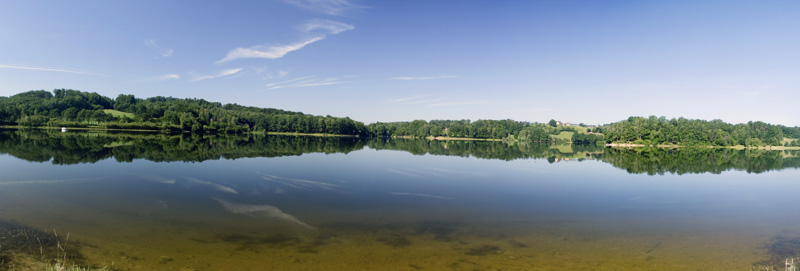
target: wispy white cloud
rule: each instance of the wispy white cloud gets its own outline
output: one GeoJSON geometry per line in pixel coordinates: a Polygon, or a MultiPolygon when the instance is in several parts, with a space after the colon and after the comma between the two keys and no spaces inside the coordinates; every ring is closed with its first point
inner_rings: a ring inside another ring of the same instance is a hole
{"type": "Polygon", "coordinates": [[[458,76],[448,75],[444,75],[446,76],[440,76],[420,77],[403,77],[405,76],[398,77],[394,77],[390,79],[397,80],[428,80],[441,79],[458,78],[458,76]]]}
{"type": "Polygon", "coordinates": [[[419,100],[426,97],[431,96],[429,95],[420,95],[416,96],[413,96],[400,98],[388,101],[391,103],[397,103],[410,101],[415,100],[419,100]]]}
{"type": "Polygon", "coordinates": [[[160,57],[164,58],[172,56],[172,55],[174,51],[173,49],[163,48],[157,45],[157,40],[155,39],[149,39],[151,40],[146,40],[144,41],[144,45],[151,49],[157,53],[158,53],[160,57]]]}
{"type": "Polygon", "coordinates": [[[247,67],[251,70],[262,77],[263,80],[281,79],[287,77],[290,73],[290,71],[282,70],[275,71],[271,71],[266,68],[256,67],[247,67]]]}
{"type": "Polygon", "coordinates": [[[301,26],[301,31],[314,35],[299,42],[288,44],[264,45],[258,45],[247,48],[236,48],[228,52],[226,56],[216,63],[222,63],[238,59],[247,58],[256,58],[277,59],[282,57],[291,52],[299,50],[312,43],[323,40],[329,35],[335,34],[354,29],[354,26],[344,23],[327,20],[313,20],[301,26]]]}
{"type": "Polygon", "coordinates": [[[258,58],[275,59],[280,58],[291,52],[301,49],[307,45],[324,39],[324,35],[320,37],[315,37],[301,42],[285,45],[275,45],[269,46],[263,45],[259,45],[248,48],[236,48],[228,52],[226,56],[221,60],[217,61],[217,63],[221,63],[243,58],[258,58]]]}
{"type": "Polygon", "coordinates": [[[20,65],[8,65],[0,64],[0,68],[15,69],[27,70],[38,71],[61,72],[77,74],[102,76],[107,77],[107,75],[99,73],[87,71],[72,69],[63,68],[45,67],[30,66],[20,65]]]}
{"type": "Polygon", "coordinates": [[[301,26],[301,31],[307,33],[313,33],[318,32],[324,35],[331,34],[337,34],[346,31],[354,29],[354,26],[344,23],[330,20],[316,19],[312,20],[301,26]]]}
{"type": "Polygon", "coordinates": [[[288,84],[296,82],[301,81],[309,80],[315,78],[315,76],[303,76],[305,77],[300,77],[283,81],[281,82],[271,83],[266,85],[267,87],[271,87],[275,86],[288,84]]]}
{"type": "Polygon", "coordinates": [[[243,68],[234,68],[236,69],[231,69],[223,70],[215,74],[209,75],[203,75],[191,73],[189,74],[193,77],[189,80],[193,82],[194,82],[211,79],[229,76],[236,74],[243,70],[243,68]]]}
{"type": "Polygon", "coordinates": [[[170,80],[180,79],[180,75],[178,74],[165,74],[163,75],[155,76],[143,79],[141,82],[158,82],[170,80]]]}
{"type": "Polygon", "coordinates": [[[366,7],[355,4],[350,1],[344,0],[283,0],[283,2],[287,3],[294,6],[312,11],[329,15],[340,16],[345,16],[351,12],[357,10],[362,9],[366,7]]]}
{"type": "Polygon", "coordinates": [[[319,78],[315,76],[305,76],[301,77],[279,82],[267,84],[264,86],[268,89],[294,88],[301,87],[309,87],[324,86],[335,85],[347,83],[350,81],[343,81],[347,78],[352,78],[352,76],[343,78],[337,77],[319,78]]]}
{"type": "Polygon", "coordinates": [[[478,105],[487,104],[490,102],[487,100],[473,100],[457,99],[442,97],[430,97],[430,95],[420,95],[416,96],[406,97],[390,100],[389,103],[400,103],[408,105],[423,105],[427,107],[436,107],[457,106],[478,105]]]}
{"type": "Polygon", "coordinates": [[[448,100],[449,99],[441,98],[436,98],[432,99],[422,99],[411,101],[406,102],[406,104],[412,105],[415,104],[431,104],[443,102],[448,100]]]}

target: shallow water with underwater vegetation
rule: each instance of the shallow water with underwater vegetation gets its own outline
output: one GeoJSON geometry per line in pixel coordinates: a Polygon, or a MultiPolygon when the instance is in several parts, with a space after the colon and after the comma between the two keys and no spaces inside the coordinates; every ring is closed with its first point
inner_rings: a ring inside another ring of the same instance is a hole
{"type": "Polygon", "coordinates": [[[800,256],[800,173],[800,152],[720,149],[621,149],[491,142],[284,136],[179,135],[2,130],[0,136],[0,254],[6,262],[23,256],[48,261],[58,258],[86,266],[107,267],[113,270],[747,270],[756,265],[782,266],[784,258],[800,256]]]}

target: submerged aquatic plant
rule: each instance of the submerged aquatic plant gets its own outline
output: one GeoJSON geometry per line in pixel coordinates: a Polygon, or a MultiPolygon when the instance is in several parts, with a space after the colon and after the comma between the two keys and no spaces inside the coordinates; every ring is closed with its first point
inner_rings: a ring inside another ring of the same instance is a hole
{"type": "Polygon", "coordinates": [[[101,269],[80,267],[83,262],[84,258],[78,251],[81,247],[78,243],[70,241],[70,233],[60,237],[55,229],[51,232],[44,232],[31,227],[13,222],[4,221],[0,221],[0,270],[18,270],[18,268],[34,268],[34,270],[74,271],[83,270],[105,270],[105,268],[101,269]]]}
{"type": "MultiPolygon", "coordinates": [[[[800,271],[800,258],[786,258],[784,263],[785,269],[783,270],[788,271],[800,271]]],[[[758,266],[751,267],[750,271],[777,271],[780,269],[776,269],[774,266],[768,265],[756,265],[758,266]]]]}

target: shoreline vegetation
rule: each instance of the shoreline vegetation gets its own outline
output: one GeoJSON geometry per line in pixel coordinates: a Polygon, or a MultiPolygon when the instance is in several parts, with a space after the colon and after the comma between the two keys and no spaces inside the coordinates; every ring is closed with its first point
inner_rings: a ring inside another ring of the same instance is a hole
{"type": "MultiPolygon", "coordinates": [[[[158,133],[163,132],[159,130],[129,129],[119,129],[96,127],[48,127],[50,126],[33,127],[2,125],[0,129],[12,129],[23,130],[27,129],[50,130],[61,130],[63,129],[81,131],[92,131],[103,132],[107,131],[118,132],[135,132],[158,133]]],[[[359,138],[361,135],[330,134],[320,133],[280,132],[252,132],[243,134],[270,135],[303,136],[324,137],[342,137],[359,138]]],[[[470,138],[452,137],[440,136],[432,137],[396,136],[392,136],[389,138],[410,139],[422,139],[444,141],[494,141],[498,142],[503,141],[503,139],[481,138],[470,138]]],[[[192,133],[189,131],[184,131],[184,133],[192,133]]]]}
{"type": "Polygon", "coordinates": [[[572,144],[617,147],[640,147],[651,146],[664,148],[693,147],[754,148],[781,150],[792,150],[800,148],[800,128],[770,124],[758,121],[732,125],[719,120],[709,121],[683,118],[647,117],[630,117],[625,120],[602,125],[569,124],[551,120],[547,123],[537,123],[509,120],[416,120],[408,122],[379,122],[367,124],[346,117],[318,116],[272,108],[261,108],[207,101],[200,99],[185,99],[159,96],[142,99],[123,94],[113,99],[95,93],[68,89],[56,89],[51,92],[43,90],[26,91],[9,97],[0,97],[0,127],[11,129],[58,129],[121,132],[136,132],[174,134],[258,134],[335,137],[416,138],[449,141],[495,141],[529,143],[572,144]]]}
{"type": "MultiPolygon", "coordinates": [[[[60,130],[64,129],[68,130],[85,131],[91,131],[104,132],[108,131],[113,132],[134,132],[157,133],[163,132],[161,130],[129,129],[121,129],[97,127],[70,127],[66,126],[58,127],[43,126],[39,127],[27,127],[16,125],[17,126],[2,125],[0,129],[15,129],[22,130],[26,129],[53,130],[60,130]]],[[[358,138],[359,135],[328,134],[322,133],[310,133],[288,132],[265,132],[255,132],[243,133],[246,134],[256,134],[261,135],[265,134],[270,135],[305,136],[326,137],[351,137],[358,138]]],[[[182,133],[192,133],[189,131],[185,131],[182,133]]]]}

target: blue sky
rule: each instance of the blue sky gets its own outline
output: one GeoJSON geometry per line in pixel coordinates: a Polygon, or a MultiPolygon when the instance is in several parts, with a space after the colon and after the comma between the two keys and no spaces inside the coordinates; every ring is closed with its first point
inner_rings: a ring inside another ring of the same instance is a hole
{"type": "Polygon", "coordinates": [[[622,120],[630,116],[657,116],[717,119],[735,123],[757,120],[800,127],[800,34],[800,1],[367,1],[343,0],[220,1],[0,1],[0,96],[9,96],[26,90],[68,88],[99,93],[113,98],[120,94],[133,94],[139,97],[170,96],[285,109],[317,115],[347,116],[363,122],[444,119],[510,119],[535,122],[556,120],[600,124],[622,120]]]}

